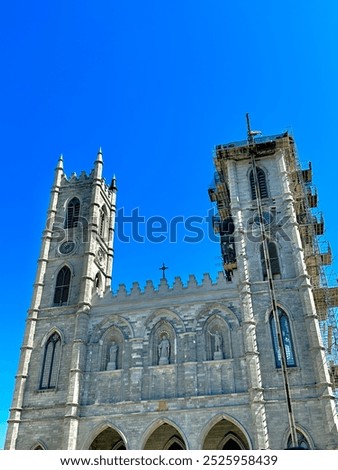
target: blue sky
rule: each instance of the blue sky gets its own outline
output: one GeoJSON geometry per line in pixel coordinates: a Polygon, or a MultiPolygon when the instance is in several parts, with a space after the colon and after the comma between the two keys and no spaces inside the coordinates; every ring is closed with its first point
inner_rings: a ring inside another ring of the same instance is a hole
{"type": "MultiPolygon", "coordinates": [[[[0,88],[0,109],[3,176],[0,188],[2,202],[2,298],[0,357],[0,448],[3,443],[27,311],[30,302],[40,244],[54,171],[59,155],[63,154],[66,173],[90,171],[99,147],[103,149],[105,178],[109,181],[116,174],[118,185],[118,206],[128,214],[136,207],[144,217],[161,216],[169,221],[174,217],[205,216],[211,207],[207,192],[213,173],[212,155],[215,145],[246,138],[245,113],[249,111],[253,128],[258,128],[266,135],[290,131],[296,139],[300,160],[305,165],[312,161],[320,208],[325,216],[326,230],[323,240],[330,240],[334,255],[338,252],[334,189],[337,185],[338,163],[337,127],[338,91],[337,37],[338,33],[338,6],[335,1],[312,2],[300,0],[294,2],[203,0],[62,0],[45,2],[13,0],[2,5],[0,20],[1,61],[0,88]]],[[[177,243],[126,243],[116,240],[113,279],[113,288],[124,282],[129,288],[133,281],[139,281],[142,287],[148,278],[157,283],[161,275],[159,268],[164,261],[168,267],[167,276],[170,282],[179,275],[185,283],[189,274],[195,274],[199,281],[206,271],[214,277],[221,267],[218,245],[206,237],[199,243],[183,242],[184,231],[180,228],[177,243]]],[[[334,264],[330,273],[336,279],[334,264]]]]}

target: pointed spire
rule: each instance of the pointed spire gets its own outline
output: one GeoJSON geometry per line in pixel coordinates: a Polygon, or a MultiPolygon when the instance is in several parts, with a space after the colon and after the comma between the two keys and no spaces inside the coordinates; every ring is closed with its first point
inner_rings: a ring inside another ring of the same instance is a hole
{"type": "Polygon", "coordinates": [[[104,162],[103,161],[103,155],[101,146],[100,145],[98,152],[97,151],[97,156],[96,161],[104,162]]]}
{"type": "Polygon", "coordinates": [[[64,174],[63,163],[63,155],[61,154],[58,160],[57,165],[55,169],[54,186],[59,186],[61,182],[61,179],[64,174]]]}
{"type": "Polygon", "coordinates": [[[114,173],[110,186],[110,188],[109,189],[113,191],[117,191],[117,188],[116,177],[114,173]]]}
{"type": "Polygon", "coordinates": [[[94,173],[96,177],[96,178],[101,179],[102,177],[102,170],[103,164],[102,151],[101,147],[100,147],[97,153],[96,159],[94,165],[94,173]]]}
{"type": "Polygon", "coordinates": [[[59,169],[63,169],[63,154],[60,154],[57,165],[57,167],[55,168],[59,169]]]}

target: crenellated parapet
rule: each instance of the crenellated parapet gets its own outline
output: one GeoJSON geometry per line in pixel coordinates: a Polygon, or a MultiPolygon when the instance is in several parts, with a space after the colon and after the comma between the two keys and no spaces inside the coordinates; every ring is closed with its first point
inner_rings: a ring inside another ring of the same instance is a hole
{"type": "MultiPolygon", "coordinates": [[[[95,168],[88,174],[84,171],[82,171],[79,176],[75,171],[69,177],[65,174],[62,175],[61,181],[61,185],[69,188],[74,185],[90,185],[93,183],[95,176],[95,168]]],[[[111,185],[107,184],[106,180],[102,177],[100,180],[100,185],[101,189],[109,199],[112,197],[113,190],[116,189],[116,179],[114,176],[111,185]]]]}
{"type": "Polygon", "coordinates": [[[186,297],[192,295],[216,293],[229,293],[237,289],[237,275],[229,282],[223,272],[218,272],[216,279],[212,279],[209,273],[204,274],[202,279],[199,283],[195,275],[190,274],[186,283],[179,276],[175,277],[173,282],[170,284],[167,279],[161,279],[158,285],[154,285],[153,280],[147,280],[143,288],[138,282],[134,282],[128,290],[125,284],[119,284],[118,289],[114,292],[108,292],[102,297],[97,296],[94,300],[94,304],[108,304],[115,300],[119,302],[124,301],[131,301],[144,299],[165,298],[169,297],[182,296],[186,297]]]}

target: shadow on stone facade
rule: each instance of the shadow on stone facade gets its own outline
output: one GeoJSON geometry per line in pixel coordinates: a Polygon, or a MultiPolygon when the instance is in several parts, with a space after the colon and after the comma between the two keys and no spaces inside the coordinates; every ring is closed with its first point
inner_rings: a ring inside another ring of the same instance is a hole
{"type": "Polygon", "coordinates": [[[88,450],[126,450],[126,447],[121,435],[114,429],[108,427],[100,433],[93,441],[88,450]]]}

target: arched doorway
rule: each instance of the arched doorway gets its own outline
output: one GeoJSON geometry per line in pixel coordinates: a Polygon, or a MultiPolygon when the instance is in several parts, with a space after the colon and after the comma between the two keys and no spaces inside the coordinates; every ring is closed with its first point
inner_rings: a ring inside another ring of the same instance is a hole
{"type": "Polygon", "coordinates": [[[213,425],[206,435],[204,441],[202,449],[205,450],[244,450],[250,448],[248,441],[244,433],[237,425],[230,421],[223,418],[213,425]]]}
{"type": "Polygon", "coordinates": [[[184,442],[183,438],[177,429],[168,423],[164,423],[154,430],[147,440],[144,447],[145,450],[186,450],[186,446],[184,442]]]}
{"type": "Polygon", "coordinates": [[[97,436],[93,441],[88,450],[126,450],[126,447],[124,441],[119,433],[115,429],[108,427],[99,434],[97,436]]]}

